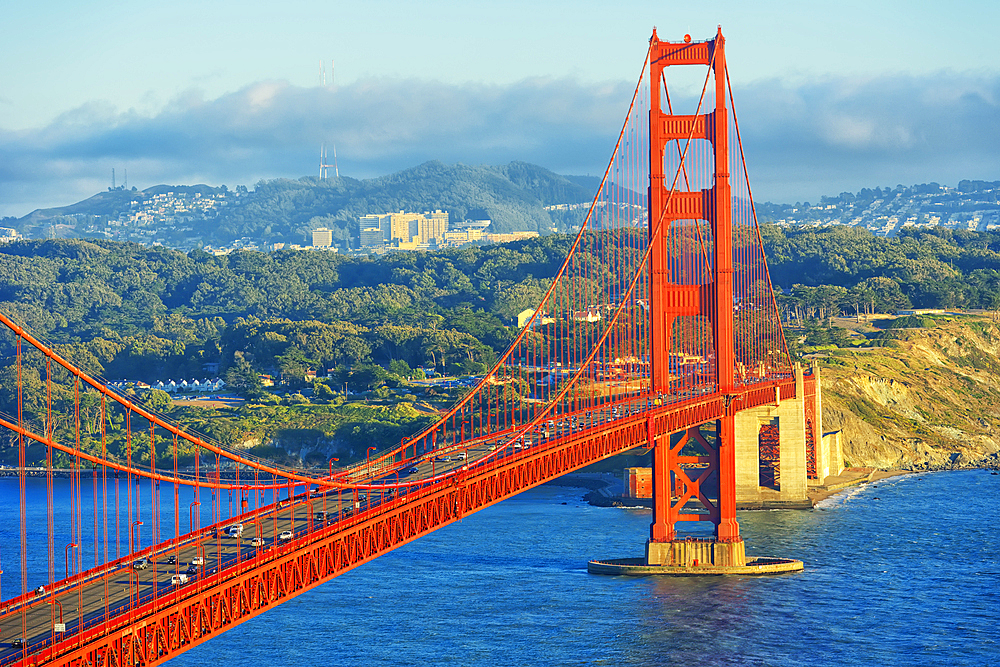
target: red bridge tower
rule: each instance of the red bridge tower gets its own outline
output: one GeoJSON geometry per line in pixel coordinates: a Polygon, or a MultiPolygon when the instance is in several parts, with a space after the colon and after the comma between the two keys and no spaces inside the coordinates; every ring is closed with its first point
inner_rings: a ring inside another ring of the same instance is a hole
{"type": "Polygon", "coordinates": [[[655,394],[666,395],[676,393],[670,366],[675,334],[675,318],[700,319],[703,328],[710,324],[714,369],[714,394],[724,399],[723,415],[715,421],[715,434],[702,435],[701,427],[689,428],[678,437],[657,427],[654,415],[648,419],[648,440],[653,446],[653,515],[646,555],[646,565],[683,565],[746,566],[746,556],[736,517],[736,490],[734,420],[736,405],[733,310],[734,300],[733,278],[732,203],[730,180],[726,61],[721,27],[712,41],[692,42],[689,35],[680,43],[660,42],[654,28],[649,51],[650,103],[649,134],[650,148],[649,227],[651,251],[651,333],[652,387],[655,394]],[[677,65],[705,65],[712,69],[715,105],[707,114],[677,115],[662,109],[664,69],[677,65]],[[667,182],[664,163],[668,144],[677,141],[677,147],[701,139],[711,143],[710,186],[699,191],[680,191],[667,182]],[[707,221],[706,268],[699,276],[677,269],[670,252],[677,253],[675,221],[707,221]],[[674,525],[679,521],[711,521],[715,526],[714,540],[679,539],[674,525]],[[685,512],[685,505],[693,500],[702,504],[702,512],[685,512]]]}

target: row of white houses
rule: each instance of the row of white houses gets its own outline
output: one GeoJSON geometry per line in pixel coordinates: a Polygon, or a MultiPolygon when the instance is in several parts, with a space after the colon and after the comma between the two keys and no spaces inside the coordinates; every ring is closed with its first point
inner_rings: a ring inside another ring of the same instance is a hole
{"type": "Polygon", "coordinates": [[[168,393],[183,392],[213,392],[223,390],[226,384],[221,378],[200,380],[195,379],[191,381],[183,380],[177,382],[170,380],[166,383],[159,381],[151,386],[151,388],[162,390],[168,393]]]}

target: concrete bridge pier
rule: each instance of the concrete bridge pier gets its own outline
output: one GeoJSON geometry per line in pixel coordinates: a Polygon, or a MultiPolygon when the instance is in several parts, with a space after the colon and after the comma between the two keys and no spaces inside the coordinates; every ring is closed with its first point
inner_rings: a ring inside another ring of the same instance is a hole
{"type": "Polygon", "coordinates": [[[714,442],[709,442],[697,426],[675,436],[655,434],[652,418],[647,419],[648,440],[653,450],[652,487],[653,520],[644,558],[591,561],[588,571],[601,574],[666,575],[772,574],[802,570],[803,562],[793,559],[747,557],[735,515],[736,508],[769,507],[811,507],[807,493],[809,477],[817,479],[841,456],[834,445],[840,440],[822,438],[822,402],[818,369],[795,366],[795,397],[782,400],[777,386],[773,403],[742,410],[717,420],[714,442]],[[712,521],[717,529],[713,538],[680,537],[674,528],[677,521],[712,521]],[[688,505],[702,505],[702,511],[688,505]],[[712,479],[719,486],[712,490],[712,479]]]}
{"type": "Polygon", "coordinates": [[[745,542],[741,539],[730,542],[724,542],[710,538],[693,538],[689,537],[676,539],[669,542],[659,542],[647,541],[645,563],[648,566],[697,567],[701,566],[742,567],[746,565],[745,542]]]}
{"type": "Polygon", "coordinates": [[[819,368],[804,369],[797,363],[794,369],[796,386],[795,397],[782,400],[776,388],[774,403],[736,413],[736,494],[738,507],[743,509],[811,506],[807,493],[809,485],[821,485],[827,476],[840,474],[843,470],[839,432],[824,435],[822,421],[822,397],[819,368]]]}

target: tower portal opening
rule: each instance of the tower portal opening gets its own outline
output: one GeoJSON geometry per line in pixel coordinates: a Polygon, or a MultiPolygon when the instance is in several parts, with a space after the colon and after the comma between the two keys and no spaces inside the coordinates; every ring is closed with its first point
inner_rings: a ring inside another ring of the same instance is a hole
{"type": "Polygon", "coordinates": [[[761,424],[758,437],[759,453],[759,486],[780,491],[780,430],[778,418],[774,418],[761,424]]]}

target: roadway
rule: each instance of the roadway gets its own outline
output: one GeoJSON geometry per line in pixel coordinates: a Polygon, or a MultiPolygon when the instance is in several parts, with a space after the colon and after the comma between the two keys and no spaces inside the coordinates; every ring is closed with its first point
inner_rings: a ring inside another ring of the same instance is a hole
{"type": "Polygon", "coordinates": [[[350,489],[311,490],[197,532],[175,543],[169,542],[56,583],[54,588],[21,601],[13,600],[0,609],[0,665],[9,664],[26,653],[44,657],[46,647],[106,623],[111,627],[118,627],[136,608],[162,597],[165,602],[186,598],[261,560],[281,555],[310,534],[404,496],[408,490],[435,483],[468,469],[542,449],[561,439],[637,413],[652,406],[648,396],[632,396],[617,404],[608,404],[597,410],[585,410],[539,424],[533,431],[512,440],[512,432],[476,436],[382,470],[378,478],[350,489]],[[240,536],[228,536],[228,527],[241,522],[243,528],[240,536]],[[61,615],[66,633],[56,633],[54,627],[61,615]],[[25,638],[25,646],[16,647],[17,638],[25,638]],[[188,573],[187,582],[178,582],[179,575],[188,573]],[[148,559],[148,566],[136,565],[142,559],[148,559]]]}
{"type": "MultiPolygon", "coordinates": [[[[257,558],[266,558],[291,546],[297,539],[405,494],[407,487],[428,483],[492,456],[511,455],[515,450],[514,445],[506,452],[497,452],[495,444],[481,440],[450,454],[432,452],[414,461],[404,462],[361,489],[313,491],[296,495],[292,502],[286,499],[265,507],[258,513],[235,518],[204,530],[176,544],[142,552],[81,574],[82,580],[72,577],[41,593],[29,593],[27,601],[9,603],[0,609],[0,665],[9,663],[21,657],[26,648],[28,654],[41,653],[54,642],[71,637],[81,629],[85,630],[117,619],[136,607],[154,600],[193,592],[231,568],[238,568],[257,558]],[[241,536],[231,537],[227,528],[240,523],[243,527],[241,536]],[[65,626],[65,633],[56,633],[54,627],[61,619],[65,626]],[[15,640],[24,637],[26,646],[16,647],[15,640]],[[186,573],[188,580],[179,584],[177,578],[186,573]]],[[[525,446],[517,444],[517,452],[525,446]]]]}

